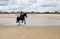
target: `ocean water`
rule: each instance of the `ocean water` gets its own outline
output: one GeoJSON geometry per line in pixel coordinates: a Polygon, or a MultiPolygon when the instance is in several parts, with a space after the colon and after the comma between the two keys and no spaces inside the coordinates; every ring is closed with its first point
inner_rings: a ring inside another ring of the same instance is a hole
{"type": "MultiPolygon", "coordinates": [[[[48,18],[27,18],[26,20],[26,24],[21,23],[21,25],[28,26],[47,26],[56,25],[60,25],[60,19],[56,19],[48,18]]],[[[18,23],[16,23],[16,18],[0,18],[0,23],[6,25],[18,25],[18,23]]]]}

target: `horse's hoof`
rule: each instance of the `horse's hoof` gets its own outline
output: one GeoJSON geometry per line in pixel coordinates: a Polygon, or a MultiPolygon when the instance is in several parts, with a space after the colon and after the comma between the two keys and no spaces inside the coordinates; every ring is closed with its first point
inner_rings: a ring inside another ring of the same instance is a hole
{"type": "Polygon", "coordinates": [[[18,25],[20,25],[19,23],[18,25]]]}
{"type": "Polygon", "coordinates": [[[21,23],[23,23],[22,21],[21,23]]]}
{"type": "Polygon", "coordinates": [[[26,24],[25,22],[24,24],[26,24]]]}

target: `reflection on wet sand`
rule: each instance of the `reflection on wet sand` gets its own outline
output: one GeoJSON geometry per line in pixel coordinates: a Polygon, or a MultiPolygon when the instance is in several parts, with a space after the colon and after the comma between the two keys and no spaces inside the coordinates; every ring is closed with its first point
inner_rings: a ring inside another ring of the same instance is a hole
{"type": "MultiPolygon", "coordinates": [[[[27,18],[26,21],[27,24],[25,24],[27,26],[47,26],[50,25],[48,26],[53,25],[60,25],[60,19],[56,19],[48,18],[27,18]]],[[[0,23],[4,24],[5,25],[17,25],[16,20],[16,18],[0,18],[0,23]]],[[[23,23],[20,24],[23,25],[25,25],[23,23]]]]}

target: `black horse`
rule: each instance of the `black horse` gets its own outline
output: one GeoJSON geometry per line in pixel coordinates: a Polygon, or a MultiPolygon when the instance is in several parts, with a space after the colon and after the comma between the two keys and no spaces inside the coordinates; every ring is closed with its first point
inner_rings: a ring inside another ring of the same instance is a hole
{"type": "Polygon", "coordinates": [[[27,13],[25,13],[23,14],[22,15],[17,17],[16,19],[16,23],[19,23],[19,25],[21,20],[22,22],[21,23],[25,22],[23,23],[26,24],[25,16],[27,19],[27,13]]]}

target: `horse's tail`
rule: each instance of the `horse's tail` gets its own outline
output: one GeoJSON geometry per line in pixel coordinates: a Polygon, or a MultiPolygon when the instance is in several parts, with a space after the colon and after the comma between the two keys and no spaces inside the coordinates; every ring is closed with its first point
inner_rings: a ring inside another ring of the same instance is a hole
{"type": "Polygon", "coordinates": [[[16,23],[19,22],[19,17],[16,18],[16,23]]]}

